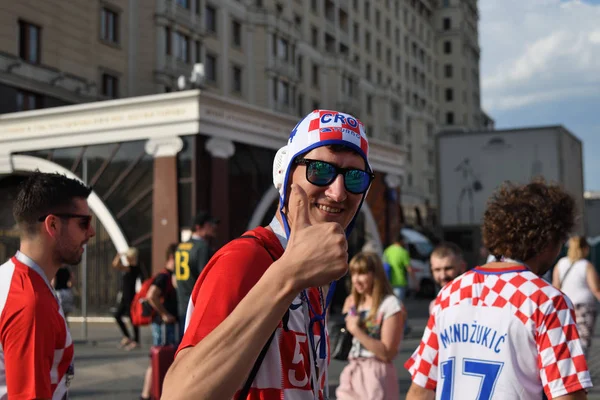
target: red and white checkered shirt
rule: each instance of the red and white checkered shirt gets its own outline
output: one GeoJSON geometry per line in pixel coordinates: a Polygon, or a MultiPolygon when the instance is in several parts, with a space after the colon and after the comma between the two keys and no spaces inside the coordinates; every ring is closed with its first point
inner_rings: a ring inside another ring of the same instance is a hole
{"type": "Polygon", "coordinates": [[[550,399],[591,387],[592,383],[579,338],[572,304],[564,294],[524,267],[519,265],[501,269],[478,267],[460,276],[443,288],[438,296],[420,345],[404,366],[411,372],[413,383],[436,392],[436,399],[507,399],[540,400],[542,389],[550,399]]]}

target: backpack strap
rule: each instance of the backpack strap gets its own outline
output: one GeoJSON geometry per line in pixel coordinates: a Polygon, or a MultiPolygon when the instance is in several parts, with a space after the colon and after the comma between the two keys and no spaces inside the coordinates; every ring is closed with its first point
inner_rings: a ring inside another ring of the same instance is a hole
{"type": "MultiPolygon", "coordinates": [[[[247,398],[251,386],[269,349],[271,343],[274,337],[276,329],[270,336],[266,343],[262,349],[257,359],[254,364],[249,376],[241,390],[237,398],[239,400],[247,398]]],[[[264,244],[261,239],[255,236],[249,235],[243,235],[238,238],[251,238],[260,242],[270,256],[275,263],[276,259],[267,248],[264,244]]],[[[286,316],[289,314],[286,310],[286,316]]]]}

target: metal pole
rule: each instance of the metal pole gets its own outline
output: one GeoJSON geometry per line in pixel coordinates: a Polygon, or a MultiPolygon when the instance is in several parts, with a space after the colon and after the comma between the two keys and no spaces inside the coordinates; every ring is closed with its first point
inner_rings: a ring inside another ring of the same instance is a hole
{"type": "MultiPolygon", "coordinates": [[[[81,296],[82,322],[82,336],[85,343],[88,339],[87,312],[87,243],[84,248],[81,265],[82,292],[81,296]]],[[[88,168],[87,157],[84,155],[82,162],[82,179],[85,184],[87,184],[88,177],[87,176],[88,172],[88,168]]]]}

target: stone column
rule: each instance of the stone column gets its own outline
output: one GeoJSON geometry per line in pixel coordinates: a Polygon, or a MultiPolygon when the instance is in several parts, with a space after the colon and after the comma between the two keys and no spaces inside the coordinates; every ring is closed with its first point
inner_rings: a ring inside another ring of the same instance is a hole
{"type": "Polygon", "coordinates": [[[229,212],[229,158],[233,156],[235,152],[235,147],[232,141],[220,138],[212,137],[205,143],[206,150],[212,155],[211,166],[211,174],[210,195],[211,213],[216,217],[220,219],[220,222],[215,243],[217,249],[231,239],[230,233],[229,212]]]}
{"type": "Polygon", "coordinates": [[[178,198],[177,153],[183,149],[183,142],[181,138],[175,137],[154,138],[147,141],[144,147],[147,153],[154,156],[154,165],[152,217],[152,273],[159,272],[165,265],[165,252],[169,244],[179,241],[178,198]]]}

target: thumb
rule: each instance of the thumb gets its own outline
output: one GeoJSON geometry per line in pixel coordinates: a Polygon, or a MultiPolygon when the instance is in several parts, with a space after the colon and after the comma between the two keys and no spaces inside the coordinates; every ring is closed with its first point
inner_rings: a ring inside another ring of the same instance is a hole
{"type": "Polygon", "coordinates": [[[309,217],[309,202],[308,197],[306,193],[302,187],[296,184],[291,184],[291,193],[294,196],[290,196],[290,203],[294,205],[293,212],[291,209],[292,215],[292,225],[290,228],[292,232],[300,230],[306,227],[311,225],[309,217]]]}

